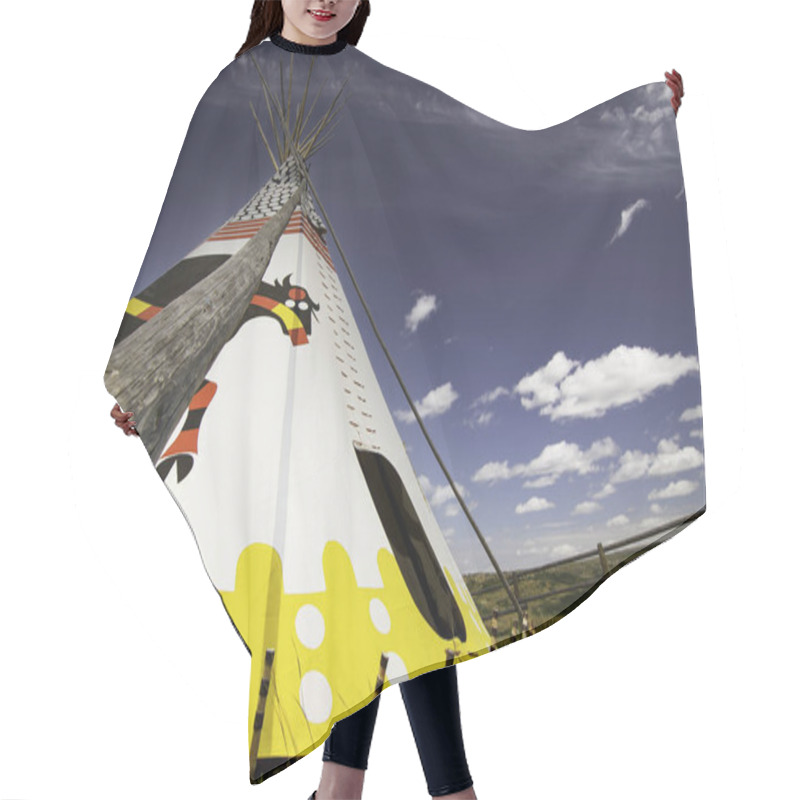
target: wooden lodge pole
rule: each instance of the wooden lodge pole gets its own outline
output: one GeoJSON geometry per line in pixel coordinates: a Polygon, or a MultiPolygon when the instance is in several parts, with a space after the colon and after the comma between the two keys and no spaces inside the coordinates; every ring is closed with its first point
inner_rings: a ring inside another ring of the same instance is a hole
{"type": "Polygon", "coordinates": [[[171,302],[158,313],[114,347],[104,378],[106,387],[124,409],[134,412],[137,428],[153,463],[159,458],[177,424],[214,360],[236,330],[262,280],[278,241],[301,199],[306,183],[301,176],[296,190],[283,207],[265,223],[251,239],[217,269],[171,302]]]}
{"type": "Polygon", "coordinates": [[[257,706],[253,726],[250,754],[250,760],[251,778],[256,779],[256,768],[267,697],[272,676],[272,670],[275,653],[275,648],[268,648],[265,653],[264,663],[257,706]]]}

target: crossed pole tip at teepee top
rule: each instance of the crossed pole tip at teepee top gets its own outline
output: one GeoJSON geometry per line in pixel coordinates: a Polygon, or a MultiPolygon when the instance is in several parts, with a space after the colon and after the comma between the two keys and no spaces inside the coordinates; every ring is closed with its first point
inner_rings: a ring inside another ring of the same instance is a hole
{"type": "Polygon", "coordinates": [[[248,54],[259,76],[277,151],[277,157],[271,147],[252,101],[250,107],[262,139],[276,172],[284,161],[295,153],[306,160],[329,140],[335,127],[339,121],[338,117],[342,104],[340,100],[349,78],[345,79],[328,108],[317,120],[308,132],[304,132],[325,83],[320,80],[316,96],[306,112],[306,107],[316,55],[311,57],[305,86],[298,104],[295,108],[295,118],[291,121],[292,105],[292,88],[294,73],[294,53],[290,55],[288,87],[284,92],[283,62],[280,63],[280,101],[271,89],[252,53],[248,54]]]}

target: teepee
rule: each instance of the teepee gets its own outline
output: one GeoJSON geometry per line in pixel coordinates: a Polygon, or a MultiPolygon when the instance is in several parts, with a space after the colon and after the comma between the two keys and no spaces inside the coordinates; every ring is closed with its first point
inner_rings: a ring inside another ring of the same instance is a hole
{"type": "Polygon", "coordinates": [[[306,160],[330,133],[340,95],[305,137],[307,84],[294,126],[289,124],[291,107],[277,102],[259,71],[277,147],[271,148],[254,108],[253,114],[276,171],[272,178],[237,212],[160,278],[130,300],[106,371],[106,386],[122,407],[134,411],[140,433],[158,473],[189,522],[208,574],[252,657],[249,716],[251,782],[258,783],[319,746],[336,720],[368,704],[384,686],[488,651],[492,641],[420,485],[377,380],[326,242],[328,231],[311,198],[306,160]]]}

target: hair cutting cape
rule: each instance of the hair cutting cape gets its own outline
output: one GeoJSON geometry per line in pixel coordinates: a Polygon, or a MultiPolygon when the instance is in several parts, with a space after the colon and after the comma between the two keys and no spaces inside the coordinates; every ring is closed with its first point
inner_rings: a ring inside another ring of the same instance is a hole
{"type": "Polygon", "coordinates": [[[190,124],[152,239],[123,316],[105,374],[105,386],[125,411],[132,411],[151,462],[190,525],[210,579],[252,659],[247,723],[251,782],[262,782],[324,743],[334,723],[365,706],[389,685],[493,651],[540,631],[579,605],[614,571],[681,530],[706,510],[702,413],[686,205],[671,92],[664,81],[643,85],[550,128],[528,131],[505,125],[347,45],[334,52],[291,51],[266,39],[223,69],[201,98],[190,124]]]}

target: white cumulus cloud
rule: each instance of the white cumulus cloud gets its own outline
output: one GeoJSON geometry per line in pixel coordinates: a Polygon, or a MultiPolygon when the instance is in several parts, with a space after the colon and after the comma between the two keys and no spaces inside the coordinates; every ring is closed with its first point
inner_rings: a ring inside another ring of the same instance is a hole
{"type": "Polygon", "coordinates": [[[578,444],[563,441],[545,446],[540,454],[527,463],[521,463],[509,466],[507,460],[500,462],[488,462],[478,469],[471,479],[477,482],[492,482],[516,477],[533,478],[543,477],[555,478],[569,471],[582,475],[599,470],[596,462],[615,456],[618,452],[618,447],[611,437],[606,437],[592,443],[588,449],[582,450],[578,444]]]}
{"type": "MultiPolygon", "coordinates": [[[[438,416],[449,410],[459,395],[453,388],[452,383],[448,382],[427,393],[423,399],[415,404],[420,417],[424,418],[438,416]]],[[[399,410],[394,413],[399,420],[409,423],[414,422],[415,418],[412,410],[399,410]]]]}
{"type": "Polygon", "coordinates": [[[648,472],[652,476],[666,475],[688,470],[703,465],[703,456],[699,450],[693,446],[680,447],[676,442],[663,438],[658,444],[658,451],[648,472]]]}
{"type": "MultiPolygon", "coordinates": [[[[686,496],[694,492],[697,488],[699,484],[696,482],[688,480],[679,480],[671,482],[664,488],[651,491],[648,495],[648,500],[668,499],[678,497],[686,496]]],[[[650,508],[660,508],[655,504],[650,508]]]]}
{"type": "Polygon", "coordinates": [[[514,392],[520,395],[523,407],[529,410],[536,407],[555,403],[560,399],[561,395],[558,385],[580,362],[569,359],[563,351],[558,351],[545,366],[523,377],[514,388],[514,392]]]}
{"type": "Polygon", "coordinates": [[[701,452],[693,446],[689,445],[682,447],[675,441],[670,439],[661,439],[658,444],[656,453],[645,453],[639,450],[627,451],[620,457],[617,468],[609,480],[613,483],[621,483],[646,477],[662,476],[688,470],[702,465],[704,460],[701,452]]]}
{"type": "Polygon", "coordinates": [[[671,354],[660,354],[651,348],[635,346],[619,345],[611,351],[583,364],[569,359],[563,352],[556,353],[546,365],[523,377],[514,388],[514,393],[519,395],[524,409],[540,408],[540,414],[555,419],[574,417],[581,418],[599,418],[612,408],[643,401],[659,388],[670,386],[683,376],[699,371],[697,356],[685,356],[681,353],[671,354]]]}
{"type": "Polygon", "coordinates": [[[602,499],[611,495],[616,492],[616,488],[610,483],[606,483],[604,487],[600,491],[590,496],[596,500],[602,499]]]}
{"type": "Polygon", "coordinates": [[[594,501],[585,501],[577,504],[571,514],[579,515],[590,514],[600,509],[601,505],[594,501]]]}
{"type": "Polygon", "coordinates": [[[702,418],[702,408],[700,404],[691,408],[688,408],[683,411],[679,419],[680,422],[688,421],[692,421],[702,418]]]}
{"type": "Polygon", "coordinates": [[[554,560],[557,560],[570,557],[577,554],[578,550],[574,545],[567,543],[561,543],[563,544],[556,545],[551,548],[551,554],[554,560]]]}
{"type": "MultiPolygon", "coordinates": [[[[419,482],[424,494],[432,507],[438,507],[456,499],[452,488],[448,483],[441,485],[434,485],[426,475],[419,475],[419,482]]],[[[455,484],[460,495],[464,498],[467,496],[467,491],[461,484],[456,481],[455,484]]],[[[454,515],[446,512],[447,517],[454,515]]],[[[458,509],[458,505],[453,507],[458,509]]]]}
{"type": "Polygon", "coordinates": [[[516,506],[515,511],[518,514],[522,514],[546,509],[554,507],[555,504],[542,497],[533,496],[525,502],[516,506]]]}
{"type": "Polygon", "coordinates": [[[632,451],[627,451],[620,457],[617,469],[612,475],[610,480],[614,483],[620,483],[641,478],[647,475],[654,458],[652,454],[645,453],[637,450],[632,451]]]}

